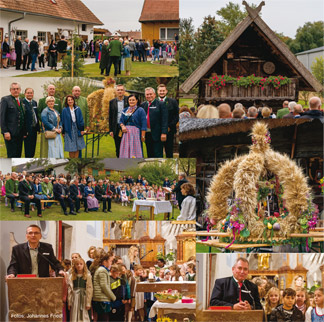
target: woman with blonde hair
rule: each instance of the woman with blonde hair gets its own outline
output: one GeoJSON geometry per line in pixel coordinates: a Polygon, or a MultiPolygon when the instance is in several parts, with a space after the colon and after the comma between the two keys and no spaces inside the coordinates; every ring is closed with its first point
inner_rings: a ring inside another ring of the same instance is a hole
{"type": "Polygon", "coordinates": [[[123,256],[122,258],[124,263],[129,270],[133,270],[135,265],[140,265],[139,250],[137,246],[131,246],[128,250],[128,254],[123,256]]]}
{"type": "Polygon", "coordinates": [[[61,136],[62,129],[62,125],[59,112],[54,108],[55,102],[55,98],[52,96],[48,96],[45,101],[47,107],[42,111],[41,116],[43,127],[48,144],[48,158],[64,158],[63,146],[61,136]]]}
{"type": "Polygon", "coordinates": [[[202,105],[204,106],[200,106],[196,117],[198,118],[209,119],[215,119],[219,118],[219,113],[217,107],[216,107],[212,105],[202,105]]]}

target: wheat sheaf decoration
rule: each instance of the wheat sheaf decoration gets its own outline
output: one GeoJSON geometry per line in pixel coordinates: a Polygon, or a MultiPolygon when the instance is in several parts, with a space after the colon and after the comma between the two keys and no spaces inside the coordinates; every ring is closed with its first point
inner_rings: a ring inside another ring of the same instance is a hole
{"type": "Polygon", "coordinates": [[[252,142],[249,153],[224,163],[212,180],[207,197],[209,205],[209,218],[221,231],[231,232],[235,240],[243,240],[249,237],[261,239],[267,239],[271,237],[287,238],[288,234],[302,232],[306,233],[316,225],[318,210],[312,202],[309,186],[301,168],[287,156],[272,150],[270,145],[271,141],[270,133],[266,124],[262,122],[256,122],[251,130],[252,142]],[[262,178],[266,177],[270,172],[275,178],[266,184],[277,190],[282,207],[274,216],[270,216],[270,212],[263,211],[260,205],[262,201],[261,194],[262,178]],[[232,205],[228,207],[228,199],[234,190],[235,199],[232,205]]]}

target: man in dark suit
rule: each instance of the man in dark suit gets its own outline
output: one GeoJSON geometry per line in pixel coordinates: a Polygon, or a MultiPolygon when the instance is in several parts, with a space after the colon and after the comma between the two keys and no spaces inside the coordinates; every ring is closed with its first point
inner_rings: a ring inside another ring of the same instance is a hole
{"type": "Polygon", "coordinates": [[[65,179],[63,178],[59,178],[58,183],[54,184],[53,188],[54,198],[59,201],[62,208],[64,212],[64,215],[68,215],[66,206],[65,201],[68,203],[70,210],[70,214],[75,215],[77,214],[74,211],[74,205],[72,199],[70,198],[68,190],[66,186],[65,185],[65,179]]]}
{"type": "Polygon", "coordinates": [[[26,231],[26,236],[27,242],[13,247],[11,256],[11,260],[7,270],[7,274],[6,278],[14,278],[18,274],[34,274],[38,277],[49,277],[49,265],[58,274],[64,276],[63,268],[54,255],[53,249],[51,245],[47,243],[39,242],[42,237],[41,230],[37,225],[30,225],[26,231]]]}
{"type": "Polygon", "coordinates": [[[42,211],[41,206],[40,199],[39,199],[35,197],[35,193],[33,179],[31,175],[27,173],[25,176],[25,179],[21,180],[18,185],[19,199],[20,200],[24,202],[25,208],[25,217],[30,218],[29,211],[30,203],[35,203],[37,208],[37,215],[38,217],[42,217],[42,211]]]}
{"type": "Polygon", "coordinates": [[[258,287],[253,283],[247,280],[246,279],[248,275],[249,271],[249,261],[245,258],[241,257],[236,260],[236,262],[232,268],[233,276],[219,279],[216,279],[214,287],[212,293],[210,301],[210,306],[230,306],[234,310],[263,310],[260,300],[258,291],[258,287]]]}
{"type": "Polygon", "coordinates": [[[124,85],[117,85],[116,87],[116,91],[117,97],[113,99],[109,102],[109,130],[110,136],[114,138],[117,158],[119,158],[120,146],[122,136],[119,136],[119,131],[120,133],[121,129],[119,122],[123,109],[127,107],[128,105],[128,96],[125,96],[125,89],[124,85]]]}
{"type": "Polygon", "coordinates": [[[31,71],[37,71],[37,69],[35,67],[36,61],[39,54],[38,48],[39,48],[36,35],[35,37],[34,35],[32,42],[31,40],[30,45],[30,52],[32,63],[31,67],[31,71]]]}
{"type": "Polygon", "coordinates": [[[37,101],[33,100],[34,94],[34,90],[31,88],[25,88],[25,97],[23,103],[26,113],[26,122],[27,136],[24,140],[25,158],[34,158],[36,146],[37,138],[37,134],[40,130],[40,123],[38,117],[37,101]]]}
{"type": "MultiPolygon", "coordinates": [[[[107,213],[107,209],[108,195],[106,195],[105,188],[103,185],[103,180],[100,179],[95,187],[95,195],[96,199],[100,202],[102,201],[103,205],[103,212],[106,213],[107,213]]],[[[109,205],[108,203],[108,211],[110,211],[111,205],[111,201],[109,205]]]]}
{"type": "Polygon", "coordinates": [[[75,202],[76,212],[79,213],[80,211],[81,200],[82,202],[83,200],[85,207],[86,212],[87,210],[87,204],[86,200],[84,201],[85,198],[82,195],[81,189],[79,187],[79,180],[77,179],[75,179],[71,181],[69,192],[70,192],[70,198],[75,202]]]}
{"type": "Polygon", "coordinates": [[[20,70],[20,68],[22,61],[22,49],[21,36],[18,36],[15,42],[16,61],[16,70],[20,70]]]}
{"type": "Polygon", "coordinates": [[[186,196],[183,195],[181,191],[181,187],[183,184],[189,182],[186,179],[186,174],[184,173],[180,173],[178,179],[179,179],[178,183],[177,183],[172,191],[174,193],[176,193],[176,199],[178,202],[178,204],[181,211],[181,206],[182,202],[186,196]]]}
{"type": "Polygon", "coordinates": [[[148,158],[157,157],[163,157],[163,142],[167,141],[168,125],[168,111],[164,103],[156,99],[156,94],[153,88],[150,87],[145,89],[145,96],[147,101],[140,106],[145,110],[147,117],[147,131],[145,135],[145,140],[147,151],[148,158]]]}
{"type": "Polygon", "coordinates": [[[19,83],[15,82],[10,85],[10,91],[11,95],[5,96],[1,98],[0,115],[1,133],[3,134],[7,151],[7,158],[21,158],[23,140],[26,135],[25,109],[22,102],[19,97],[21,91],[21,87],[19,83]]]}
{"type": "Polygon", "coordinates": [[[159,95],[159,100],[165,104],[167,109],[168,109],[168,130],[167,139],[165,143],[164,141],[164,145],[166,156],[166,158],[173,158],[173,148],[174,134],[175,136],[177,130],[176,126],[179,121],[179,108],[177,100],[167,97],[168,90],[164,84],[160,84],[157,89],[158,97],[159,95]]]}

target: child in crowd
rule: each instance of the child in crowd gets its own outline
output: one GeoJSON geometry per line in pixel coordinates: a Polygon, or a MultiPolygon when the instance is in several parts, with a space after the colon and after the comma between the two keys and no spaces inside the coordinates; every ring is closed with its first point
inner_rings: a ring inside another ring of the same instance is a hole
{"type": "Polygon", "coordinates": [[[186,281],[195,281],[196,279],[196,269],[195,264],[191,263],[188,263],[187,266],[187,270],[185,278],[186,281]]]}
{"type": "Polygon", "coordinates": [[[305,318],[305,322],[323,322],[324,320],[324,292],[323,288],[319,288],[315,290],[314,295],[314,304],[316,304],[312,307],[309,307],[306,313],[305,318]]]}
{"type": "MultiPolygon", "coordinates": [[[[137,313],[140,319],[140,321],[144,321],[144,292],[136,292],[135,295],[135,304],[134,308],[135,314],[137,313]]],[[[143,275],[143,267],[140,265],[135,265],[134,270],[135,286],[134,286],[136,291],[136,286],[140,281],[141,283],[141,278],[143,275]]]]}
{"type": "Polygon", "coordinates": [[[181,275],[180,269],[177,265],[173,265],[168,269],[170,269],[171,281],[183,281],[183,277],[181,275]]]}
{"type": "Polygon", "coordinates": [[[72,268],[71,273],[69,277],[68,294],[68,307],[70,311],[70,321],[90,321],[89,315],[89,311],[91,307],[91,303],[93,291],[92,278],[88,271],[86,264],[82,258],[77,258],[72,261],[72,268]]]}
{"type": "Polygon", "coordinates": [[[127,193],[124,186],[121,189],[120,193],[122,206],[127,206],[128,202],[128,198],[127,193]]]}
{"type": "Polygon", "coordinates": [[[272,287],[267,293],[265,297],[265,302],[266,300],[265,307],[265,313],[267,316],[267,321],[269,321],[270,316],[273,309],[277,307],[281,303],[280,290],[276,287],[272,287]]]}
{"type": "Polygon", "coordinates": [[[126,305],[128,299],[125,290],[127,289],[125,288],[126,284],[120,278],[120,270],[119,265],[115,264],[110,267],[110,287],[112,291],[116,297],[115,301],[111,302],[111,310],[109,313],[109,321],[113,321],[115,322],[122,321],[124,320],[125,310],[125,303],[126,305]]]}
{"type": "Polygon", "coordinates": [[[295,306],[296,296],[296,292],[295,290],[291,288],[286,288],[283,293],[282,300],[283,304],[280,305],[273,309],[270,315],[269,322],[304,322],[304,320],[303,313],[295,306]]]}
{"type": "Polygon", "coordinates": [[[301,287],[296,289],[296,306],[303,314],[305,318],[305,314],[310,305],[309,299],[308,297],[307,290],[301,287]]]}

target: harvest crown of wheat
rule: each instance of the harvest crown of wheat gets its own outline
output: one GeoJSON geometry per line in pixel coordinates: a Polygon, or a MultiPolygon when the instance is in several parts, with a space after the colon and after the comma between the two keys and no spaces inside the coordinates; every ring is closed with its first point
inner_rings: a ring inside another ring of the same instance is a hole
{"type": "Polygon", "coordinates": [[[317,206],[313,204],[309,186],[301,168],[287,156],[272,150],[270,146],[271,138],[266,123],[258,122],[252,127],[252,144],[247,155],[237,157],[230,161],[226,161],[221,167],[213,179],[207,197],[210,206],[208,210],[211,222],[217,225],[219,230],[225,232],[231,232],[233,236],[232,243],[236,240],[243,240],[249,237],[261,239],[267,239],[275,237],[286,239],[292,233],[307,233],[316,226],[318,211],[317,206]],[[230,206],[228,200],[232,194],[233,198],[230,206]],[[272,210],[269,205],[271,197],[272,210]]]}

